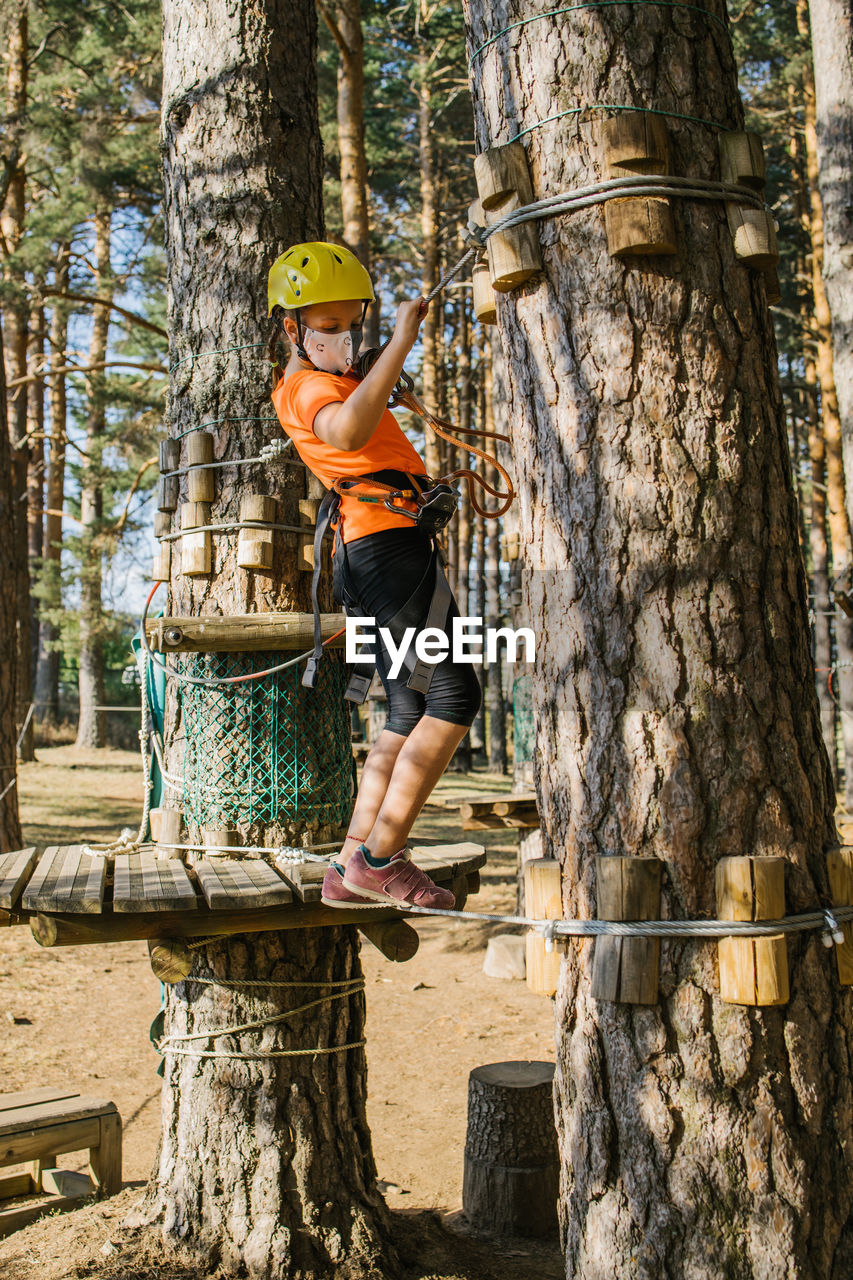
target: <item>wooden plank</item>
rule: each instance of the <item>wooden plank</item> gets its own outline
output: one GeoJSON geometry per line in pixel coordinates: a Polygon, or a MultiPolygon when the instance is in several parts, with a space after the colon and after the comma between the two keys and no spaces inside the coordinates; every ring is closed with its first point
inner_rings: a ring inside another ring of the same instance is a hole
{"type": "Polygon", "coordinates": [[[258,897],[256,905],[262,906],[291,902],[293,897],[292,891],[284,879],[273,866],[261,859],[245,859],[241,864],[245,872],[253,882],[258,890],[258,897]]]}
{"type": "MultiPolygon", "coordinates": [[[[184,617],[174,616],[146,620],[146,631],[151,647],[156,651],[170,653],[193,651],[209,652],[293,649],[297,650],[310,649],[313,644],[313,614],[270,611],[246,615],[184,617]],[[181,632],[178,643],[166,643],[165,635],[181,632]]],[[[321,613],[321,636],[325,641],[342,629],[346,619],[341,613],[321,613]]],[[[345,637],[341,636],[325,647],[344,648],[345,637]]]]}
{"type": "Polygon", "coordinates": [[[9,853],[0,858],[0,907],[13,912],[18,905],[18,899],[38,860],[38,853],[35,846],[9,853]]]}
{"type": "Polygon", "coordinates": [[[76,867],[78,859],[74,851],[76,846],[62,846],[57,849],[56,855],[44,879],[38,894],[38,910],[54,910],[56,901],[56,889],[66,866],[73,862],[76,867]]]}
{"type": "Polygon", "coordinates": [[[82,854],[82,847],[77,845],[63,847],[63,854],[58,875],[51,885],[46,884],[39,897],[39,909],[62,912],[66,909],[68,901],[73,891],[75,879],[79,868],[82,854]]]}
{"type": "Polygon", "coordinates": [[[114,860],[113,891],[113,912],[131,911],[130,905],[125,905],[129,902],[131,885],[130,879],[129,856],[125,854],[117,855],[114,860]]]}
{"type": "Polygon", "coordinates": [[[157,860],[152,850],[140,850],[137,855],[141,872],[143,893],[146,902],[153,904],[163,901],[163,893],[157,860]]]}
{"type": "Polygon", "coordinates": [[[116,855],[113,896],[113,910],[117,913],[147,912],[152,914],[175,909],[175,899],[166,895],[164,884],[168,886],[170,880],[161,881],[161,869],[170,866],[173,860],[157,860],[153,850],[116,855]]]}
{"type": "Polygon", "coordinates": [[[31,1204],[8,1209],[0,1210],[0,1238],[6,1237],[26,1225],[36,1220],[45,1213],[79,1207],[82,1198],[78,1196],[61,1197],[51,1196],[35,1204],[31,1204]]]}
{"type": "Polygon", "coordinates": [[[32,1194],[36,1189],[34,1181],[29,1171],[0,1177],[0,1200],[32,1194]]]}
{"type": "Polygon", "coordinates": [[[38,905],[39,896],[51,877],[55,879],[54,870],[54,864],[62,858],[63,850],[57,846],[45,848],[40,858],[33,874],[22,895],[22,904],[25,909],[36,911],[43,909],[38,905]]]}
{"type": "Polygon", "coordinates": [[[240,910],[239,894],[224,865],[225,859],[202,859],[195,863],[194,869],[208,905],[213,910],[240,910]]]}
{"type": "MultiPolygon", "coordinates": [[[[13,1134],[20,1130],[31,1131],[89,1117],[115,1113],[115,1104],[108,1100],[85,1095],[71,1095],[67,1097],[56,1097],[5,1108],[0,1115],[0,1137],[13,1134]]],[[[52,1146],[51,1150],[58,1151],[74,1149],[52,1146]]]]}
{"type": "Polygon", "coordinates": [[[161,859],[157,859],[163,893],[164,903],[169,910],[195,910],[199,904],[199,897],[182,861],[178,858],[161,859]]]}
{"type": "MultiPolygon", "coordinates": [[[[293,899],[291,887],[275,869],[261,859],[203,859],[196,863],[195,869],[209,906],[216,910],[256,909],[260,907],[291,903],[293,899]]],[[[322,865],[323,874],[328,864],[322,865]]]]}
{"type": "Polygon", "coordinates": [[[89,1149],[97,1144],[100,1134],[100,1121],[96,1115],[66,1123],[57,1123],[0,1135],[0,1165],[18,1164],[34,1159],[47,1149],[53,1152],[63,1152],[89,1149]]]}
{"type": "Polygon", "coordinates": [[[103,909],[103,904],[106,882],[108,860],[103,857],[83,854],[74,884],[72,895],[64,909],[73,913],[100,913],[103,909]]]}
{"type": "Polygon", "coordinates": [[[48,1086],[22,1091],[0,1094],[0,1123],[5,1112],[13,1109],[32,1106],[48,1101],[66,1100],[80,1097],[78,1090],[62,1089],[48,1086]]]}
{"type": "Polygon", "coordinates": [[[245,904],[249,909],[262,905],[259,889],[247,873],[241,860],[233,859],[218,859],[221,882],[228,885],[233,907],[238,909],[245,904]]]}

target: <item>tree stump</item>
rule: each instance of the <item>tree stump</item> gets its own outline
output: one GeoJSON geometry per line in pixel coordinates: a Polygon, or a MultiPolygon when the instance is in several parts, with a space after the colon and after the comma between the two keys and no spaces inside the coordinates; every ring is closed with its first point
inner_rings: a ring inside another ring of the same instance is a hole
{"type": "Polygon", "coordinates": [[[488,1234],[539,1237],[556,1231],[559,1164],[553,1106],[554,1063],[534,1061],[511,1061],[483,1065],[472,1070],[469,1077],[468,1122],[464,1160],[463,1211],[473,1227],[488,1234]]]}

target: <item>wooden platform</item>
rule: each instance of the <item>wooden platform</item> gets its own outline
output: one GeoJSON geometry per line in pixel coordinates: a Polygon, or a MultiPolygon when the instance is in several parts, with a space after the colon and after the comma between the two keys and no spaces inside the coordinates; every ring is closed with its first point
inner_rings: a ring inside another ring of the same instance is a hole
{"type": "MultiPolygon", "coordinates": [[[[277,867],[262,859],[204,858],[188,869],[180,859],[157,859],[153,845],[143,846],[140,851],[107,859],[84,854],[80,845],[47,848],[39,857],[33,848],[0,855],[0,925],[29,924],[38,943],[49,946],[171,937],[205,936],[277,929],[367,923],[407,914],[401,909],[387,907],[343,909],[325,907],[320,900],[321,883],[329,862],[291,863],[277,867]]],[[[462,843],[436,846],[412,846],[413,858],[436,882],[450,886],[466,884],[468,892],[477,892],[479,868],[487,861],[482,845],[462,843]]]]}
{"type": "Polygon", "coordinates": [[[464,796],[438,797],[437,801],[442,807],[458,811],[463,830],[489,829],[503,827],[512,827],[524,829],[537,828],[539,824],[536,792],[531,791],[518,793],[497,793],[486,796],[481,793],[464,796]]]}

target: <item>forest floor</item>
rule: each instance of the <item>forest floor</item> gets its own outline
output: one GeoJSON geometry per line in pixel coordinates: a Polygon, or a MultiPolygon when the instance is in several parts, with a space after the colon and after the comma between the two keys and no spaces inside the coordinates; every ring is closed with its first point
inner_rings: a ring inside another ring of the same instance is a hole
{"type": "MultiPolygon", "coordinates": [[[[416,956],[404,965],[389,962],[367,942],[361,944],[367,996],[368,1111],[380,1185],[393,1214],[407,1280],[555,1280],[564,1274],[557,1239],[542,1242],[477,1239],[460,1210],[469,1072],[475,1065],[512,1059],[554,1060],[553,1001],[531,993],[523,981],[488,978],[481,970],[488,938],[501,927],[426,919],[416,921],[422,944],[416,956]]],[[[115,1267],[110,1238],[120,1238],[120,1221],[140,1198],[156,1158],[160,1123],[158,1057],[149,1043],[149,1027],[160,1006],[159,983],[152,973],[145,942],[39,949],[26,927],[0,933],[0,1001],[4,1031],[0,1048],[0,1076],[4,1092],[40,1086],[66,1087],[114,1101],[124,1121],[123,1191],[115,1197],[41,1219],[0,1242],[0,1274],[4,1280],[176,1280],[186,1274],[166,1266],[115,1267]]],[[[42,846],[113,838],[123,826],[138,827],[142,793],[138,755],[109,748],[92,752],[53,745],[37,749],[37,762],[19,767],[19,787],[25,844],[42,846]]],[[[481,892],[469,900],[469,908],[511,914],[515,909],[516,834],[512,829],[461,833],[455,814],[429,802],[413,830],[411,841],[472,839],[486,845],[489,861],[481,873],[481,892]]],[[[510,779],[479,771],[445,774],[433,795],[508,790],[510,779]]],[[[62,1157],[63,1168],[84,1169],[84,1156],[62,1157]]]]}

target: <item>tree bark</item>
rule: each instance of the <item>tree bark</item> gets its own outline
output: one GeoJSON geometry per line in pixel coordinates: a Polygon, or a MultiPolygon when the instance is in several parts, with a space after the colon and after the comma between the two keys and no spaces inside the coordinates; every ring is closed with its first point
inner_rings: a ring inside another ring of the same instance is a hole
{"type": "MultiPolygon", "coordinates": [[[[844,444],[845,467],[853,474],[853,291],[850,286],[853,263],[853,11],[848,0],[809,0],[811,40],[815,81],[818,176],[824,223],[824,276],[831,317],[835,375],[844,444]]],[[[848,520],[853,527],[853,493],[847,492],[848,520]]]]}
{"type": "MultiPolygon", "coordinates": [[[[312,0],[262,0],[247,23],[245,6],[224,0],[189,9],[179,0],[165,0],[162,151],[164,157],[170,348],[169,431],[173,438],[210,419],[226,419],[212,428],[216,459],[252,457],[281,431],[269,411],[269,380],[265,377],[266,273],[283,245],[323,237],[321,148],[316,99],[316,13],[312,0]],[[232,422],[249,413],[260,414],[267,423],[232,422]]],[[[332,1274],[379,1277],[399,1267],[389,1236],[389,1218],[377,1185],[365,1108],[364,995],[358,990],[258,1032],[197,1043],[191,1050],[215,1048],[225,1056],[197,1060],[166,1053],[160,1160],[137,1220],[158,1232],[169,1249],[223,1275],[258,1280],[312,1279],[332,1274]],[[300,1055],[243,1060],[233,1054],[273,1051],[300,1055]]],[[[331,928],[250,935],[209,944],[199,955],[201,975],[252,986],[178,984],[165,992],[165,1034],[277,1017],[284,1009],[331,994],[327,982],[362,979],[356,929],[331,928]],[[295,983],[294,991],[268,984],[295,983]]],[[[173,615],[306,609],[310,576],[297,574],[295,540],[276,535],[274,563],[269,576],[236,568],[236,536],[215,535],[212,576],[186,577],[173,570],[166,607],[173,615]]],[[[217,470],[213,519],[236,518],[243,493],[274,493],[281,522],[298,523],[298,499],[305,497],[305,470],[284,463],[217,470]]],[[[168,679],[164,734],[168,773],[181,773],[182,728],[176,682],[168,679]]],[[[247,844],[275,845],[302,835],[299,825],[279,820],[248,825],[243,835],[247,844]]],[[[345,703],[339,709],[348,739],[345,703]]]]}
{"type": "MultiPolygon", "coordinates": [[[[714,868],[723,855],[773,855],[787,860],[787,911],[814,909],[827,889],[824,851],[835,839],[831,777],[821,736],[808,633],[806,578],[799,548],[774,336],[762,279],[737,262],[721,204],[674,199],[677,253],[624,262],[606,253],[603,209],[591,208],[539,224],[545,271],[498,305],[499,333],[511,370],[508,389],[524,557],[524,589],[538,641],[533,698],[538,742],[535,779],[547,855],[562,861],[565,916],[595,916],[595,855],[658,856],[665,864],[662,912],[667,917],[715,916],[714,868]]],[[[740,1007],[721,1003],[714,943],[663,943],[659,1003],[641,1008],[592,999],[590,942],[569,945],[557,995],[556,1115],[562,1163],[560,1213],[567,1277],[825,1280],[848,1273],[851,1253],[851,997],[839,986],[834,957],[814,933],[788,937],[791,996],[786,1008],[740,1007]]],[[[614,6],[541,19],[506,34],[475,61],[473,89],[479,149],[524,130],[535,199],[604,178],[600,111],[584,122],[574,113],[537,127],[569,104],[622,103],[744,127],[729,36],[707,15],[649,6],[614,6]]],[[[672,173],[717,178],[717,129],[675,116],[667,119],[672,173]]],[[[466,0],[470,53],[493,33],[497,22],[483,0],[466,0]]],[[[528,15],[520,0],[501,9],[501,27],[528,15]]],[[[721,0],[706,6],[723,20],[721,0]]]]}
{"type": "MultiPolygon", "coordinates": [[[[54,618],[62,606],[61,579],[62,519],[65,485],[65,457],[67,442],[66,380],[62,373],[53,373],[49,379],[49,413],[50,421],[44,526],[44,551],[41,588],[42,612],[36,686],[37,710],[42,723],[56,725],[60,718],[59,691],[60,652],[57,646],[60,631],[54,618]]],[[[65,365],[68,327],[68,307],[61,297],[56,297],[52,309],[49,338],[51,367],[58,370],[65,365]]],[[[70,244],[60,241],[56,251],[55,285],[60,294],[67,291],[70,244]]]]}
{"type": "MultiPolygon", "coordinates": [[[[0,564],[0,854],[20,848],[22,843],[18,801],[16,750],[16,675],[17,653],[16,600],[17,583],[13,565],[5,556],[0,564]]],[[[14,508],[15,492],[12,482],[11,453],[8,433],[0,428],[0,546],[11,546],[14,541],[16,520],[14,508]]],[[[6,422],[6,386],[2,328],[0,328],[0,425],[6,422]]]]}
{"type": "MultiPolygon", "coordinates": [[[[106,713],[97,709],[105,704],[102,591],[104,554],[103,525],[102,454],[106,424],[106,377],[102,369],[96,369],[87,376],[87,414],[83,476],[81,485],[80,604],[79,713],[76,743],[77,747],[102,747],[106,745],[106,713]]],[[[114,285],[110,258],[111,242],[111,210],[102,206],[94,215],[96,291],[110,298],[114,285]]],[[[111,310],[106,306],[93,309],[89,364],[99,366],[106,358],[111,310]]]]}

